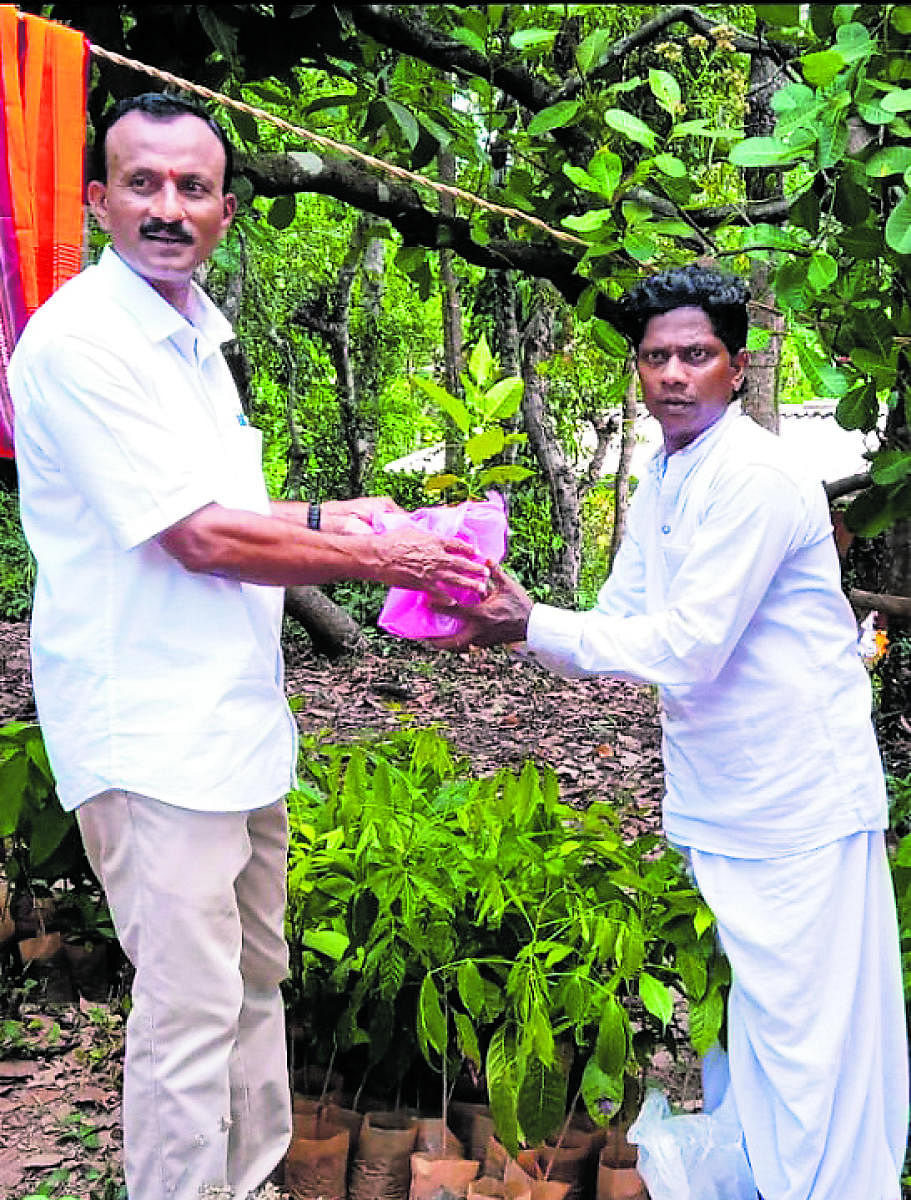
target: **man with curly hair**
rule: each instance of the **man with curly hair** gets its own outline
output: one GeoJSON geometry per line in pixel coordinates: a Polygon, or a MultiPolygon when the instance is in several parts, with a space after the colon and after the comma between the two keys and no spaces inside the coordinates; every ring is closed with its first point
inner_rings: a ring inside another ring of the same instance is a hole
{"type": "Polygon", "coordinates": [[[754,1177],[764,1200],[898,1200],[908,1124],[907,1046],[895,909],[884,844],[887,808],[882,768],[872,726],[870,686],[857,647],[857,624],[842,590],[825,491],[776,437],[742,414],[735,400],[746,370],[747,290],[739,279],[695,266],[665,272],[643,281],[623,298],[617,323],[635,348],[644,404],[661,426],[665,440],[636,489],[618,556],[591,612],[575,612],[534,603],[517,582],[498,570],[493,593],[479,607],[458,609],[466,629],[447,645],[524,643],[526,654],[559,673],[580,677],[604,674],[659,685],[666,785],[662,817],[668,839],[685,851],[703,896],[716,915],[719,938],[733,968],[727,1027],[731,1084],[754,1177]]]}

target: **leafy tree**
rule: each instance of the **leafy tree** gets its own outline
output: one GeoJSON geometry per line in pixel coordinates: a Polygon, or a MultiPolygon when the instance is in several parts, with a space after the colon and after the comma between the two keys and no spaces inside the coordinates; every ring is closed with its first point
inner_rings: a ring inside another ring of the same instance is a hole
{"type": "Polygon", "coordinates": [[[773,96],[776,123],[770,135],[748,138],[733,149],[730,159],[742,167],[773,166],[782,172],[789,211],[785,228],[756,225],[741,238],[743,247],[771,247],[751,251],[773,265],[775,294],[796,332],[801,366],[816,395],[838,399],[837,420],[847,428],[880,433],[867,478],[848,482],[857,492],[845,515],[850,528],[867,537],[885,533],[882,585],[872,607],[888,608],[898,670],[886,673],[885,708],[905,712],[909,701],[906,639],[911,617],[911,392],[911,308],[908,284],[911,243],[911,86],[911,10],[901,5],[837,5],[811,5],[806,23],[797,5],[766,6],[780,40],[789,42],[796,56],[786,81],[773,96]]]}

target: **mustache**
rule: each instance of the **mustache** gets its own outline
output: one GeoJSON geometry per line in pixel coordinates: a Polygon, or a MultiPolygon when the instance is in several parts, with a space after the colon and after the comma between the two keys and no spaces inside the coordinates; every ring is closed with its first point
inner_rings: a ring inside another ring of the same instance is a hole
{"type": "Polygon", "coordinates": [[[179,221],[171,222],[166,222],[156,219],[151,219],[141,224],[139,230],[140,236],[159,235],[164,235],[186,244],[192,244],[192,236],[187,232],[179,221]]]}

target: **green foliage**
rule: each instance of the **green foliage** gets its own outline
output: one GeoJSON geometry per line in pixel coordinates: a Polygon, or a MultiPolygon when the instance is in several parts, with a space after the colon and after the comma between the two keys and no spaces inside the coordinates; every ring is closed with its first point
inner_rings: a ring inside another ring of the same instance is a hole
{"type": "Polygon", "coordinates": [[[425,487],[430,492],[447,493],[457,499],[480,498],[490,487],[502,487],[526,480],[532,473],[528,468],[503,460],[509,449],[526,443],[526,435],[512,432],[509,426],[520,407],[524,390],[523,380],[518,376],[501,377],[486,338],[483,334],[469,356],[467,372],[460,377],[466,394],[464,401],[448,392],[430,378],[414,375],[413,382],[449,419],[464,439],[464,457],[470,468],[462,477],[451,473],[433,475],[426,480],[425,487]]]}
{"type": "Polygon", "coordinates": [[[902,777],[893,775],[887,776],[887,781],[889,800],[889,822],[890,828],[901,836],[911,833],[911,773],[902,777]]]}
{"type": "Polygon", "coordinates": [[[34,581],[34,563],[19,522],[18,501],[17,495],[0,487],[0,618],[10,620],[23,620],[29,615],[34,581]]]}
{"type": "Polygon", "coordinates": [[[309,741],[303,751],[301,789],[292,795],[289,907],[295,993],[303,1013],[309,1014],[314,1047],[335,1044],[341,1056],[358,1054],[366,1072],[394,1084],[421,1058],[453,1077],[464,1060],[484,1063],[491,1103],[503,1142],[535,1141],[558,1128],[566,1109],[568,1071],[574,1059],[585,1073],[583,1092],[593,1116],[604,1120],[623,1098],[625,1075],[636,1075],[658,1039],[675,1045],[670,985],[690,999],[695,1045],[703,1050],[719,1035],[728,973],[714,946],[711,916],[685,875],[679,858],[652,835],[624,842],[612,806],[596,802],[583,814],[560,802],[554,773],[528,762],[518,774],[505,769],[490,778],[474,779],[434,730],[413,730],[347,747],[309,741]]]}
{"type": "MultiPolygon", "coordinates": [[[[813,6],[813,20],[775,31],[797,46],[803,79],[785,84],[774,96],[776,123],[773,136],[745,139],[731,151],[731,161],[742,167],[781,167],[791,204],[786,229],[776,229],[761,254],[773,261],[777,300],[809,334],[798,345],[799,361],[815,395],[838,399],[837,418],[844,427],[869,432],[879,424],[881,406],[891,409],[890,430],[908,429],[908,368],[904,348],[911,333],[911,315],[906,286],[911,240],[909,95],[906,61],[911,42],[901,6],[840,6],[813,6]]],[[[847,522],[855,532],[870,537],[911,514],[911,455],[906,438],[892,433],[871,458],[875,486],[861,494],[848,509],[847,522]]],[[[744,247],[760,233],[756,228],[742,237],[744,247]]]]}
{"type": "Polygon", "coordinates": [[[905,1001],[907,1008],[911,1009],[911,833],[905,835],[899,843],[892,857],[892,877],[895,890],[898,915],[905,1001]]]}
{"type": "Polygon", "coordinates": [[[13,893],[56,890],[55,923],[87,940],[107,940],[115,937],[106,906],[100,897],[80,838],[74,815],[61,809],[39,726],[15,721],[0,727],[0,865],[13,893]]]}

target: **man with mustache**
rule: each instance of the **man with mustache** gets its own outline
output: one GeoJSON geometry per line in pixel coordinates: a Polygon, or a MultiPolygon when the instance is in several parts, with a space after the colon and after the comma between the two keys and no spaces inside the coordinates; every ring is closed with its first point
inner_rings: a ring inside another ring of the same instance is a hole
{"type": "Polygon", "coordinates": [[[883,774],[870,718],[871,689],[858,652],[856,622],[842,590],[825,491],[775,437],[741,414],[735,400],[747,367],[747,292],[740,280],[693,266],[649,277],[625,296],[617,323],[635,348],[643,400],[663,430],[664,445],[637,486],[617,559],[592,612],[574,612],[534,603],[516,581],[497,570],[493,594],[478,606],[458,608],[466,629],[447,646],[523,642],[527,654],[552,669],[572,676],[610,675],[659,685],[666,787],[662,816],[667,837],[687,853],[698,885],[716,917],[720,940],[733,968],[727,1027],[731,1084],[754,1176],[763,1200],[898,1200],[908,1125],[907,1046],[896,918],[883,837],[887,811],[883,774]]]}
{"type": "Polygon", "coordinates": [[[261,470],[261,434],[247,423],[219,346],[233,334],[192,276],[225,234],[234,215],[230,143],[205,112],[172,96],[149,94],[119,102],[98,129],[88,201],[112,241],[99,262],[60,289],[31,319],[14,354],[10,374],[23,524],[38,563],[32,627],[33,678],[39,715],[63,806],[75,810],[89,859],[106,892],[119,937],[136,970],[127,1034],[124,1088],[125,1169],[130,1200],[247,1199],[282,1159],[291,1129],[280,982],[288,964],[283,932],[287,830],[283,797],[295,779],[296,729],[283,692],[280,642],[283,585],[362,579],[437,593],[446,585],[483,590],[488,572],[464,547],[417,531],[374,536],[370,516],[393,502],[375,498],[315,505],[269,502],[261,470]]]}

